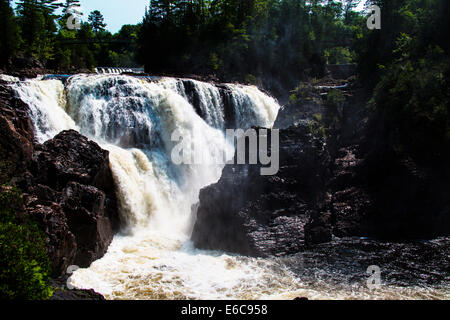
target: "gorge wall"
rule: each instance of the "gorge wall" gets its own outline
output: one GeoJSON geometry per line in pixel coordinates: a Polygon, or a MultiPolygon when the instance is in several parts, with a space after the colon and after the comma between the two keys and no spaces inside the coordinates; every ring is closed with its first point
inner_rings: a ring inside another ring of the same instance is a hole
{"type": "Polygon", "coordinates": [[[450,234],[449,164],[421,164],[409,155],[394,148],[388,137],[390,129],[385,127],[383,119],[366,109],[367,94],[354,83],[336,89],[325,87],[304,87],[297,102],[286,105],[280,112],[275,125],[280,127],[280,171],[276,176],[261,177],[257,166],[227,166],[219,183],[201,190],[197,220],[192,238],[197,247],[208,249],[215,249],[256,256],[284,255],[301,251],[308,246],[331,241],[335,237],[368,237],[387,240],[398,240],[431,239],[450,234]],[[338,103],[331,103],[327,97],[336,94],[337,89],[344,99],[338,103]]]}

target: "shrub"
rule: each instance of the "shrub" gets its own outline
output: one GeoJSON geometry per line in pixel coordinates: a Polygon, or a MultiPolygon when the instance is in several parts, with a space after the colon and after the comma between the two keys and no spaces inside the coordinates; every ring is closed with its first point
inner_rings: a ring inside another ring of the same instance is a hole
{"type": "Polygon", "coordinates": [[[26,219],[18,220],[18,213],[22,205],[22,199],[20,191],[14,187],[0,186],[0,299],[40,300],[47,299],[52,296],[52,290],[50,284],[50,266],[48,257],[45,250],[45,238],[35,223],[26,219]]]}

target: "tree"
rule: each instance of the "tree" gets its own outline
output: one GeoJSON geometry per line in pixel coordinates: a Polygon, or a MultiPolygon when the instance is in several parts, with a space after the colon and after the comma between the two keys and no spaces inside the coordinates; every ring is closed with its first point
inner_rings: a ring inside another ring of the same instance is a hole
{"type": "Polygon", "coordinates": [[[65,0],[65,3],[62,5],[63,9],[63,16],[65,16],[69,14],[68,10],[70,9],[68,8],[77,8],[79,9],[81,7],[80,0],[65,0]]]}
{"type": "MultiPolygon", "coordinates": [[[[337,38],[348,41],[354,36],[353,24],[360,22],[357,12],[349,15],[348,23],[344,24],[343,12],[344,8],[340,2],[328,0],[213,0],[209,1],[195,0],[152,0],[144,17],[138,38],[139,50],[139,58],[149,72],[214,74],[226,80],[241,80],[258,78],[265,79],[275,78],[289,86],[294,85],[302,77],[323,75],[326,61],[324,54],[326,42],[337,38]]],[[[350,12],[354,7],[355,1],[348,0],[346,9],[350,12]]],[[[342,52],[351,52],[344,47],[342,52]]]]}
{"type": "Polygon", "coordinates": [[[25,53],[34,56],[38,56],[40,52],[40,47],[43,42],[45,42],[45,23],[44,18],[40,9],[37,1],[33,0],[23,0],[18,2],[17,7],[19,27],[20,27],[21,37],[23,41],[21,48],[25,53]]]}
{"type": "Polygon", "coordinates": [[[57,30],[55,21],[58,17],[54,13],[59,6],[56,2],[58,0],[21,0],[17,2],[18,22],[22,40],[23,40],[21,48],[26,54],[39,58],[44,61],[45,61],[51,58],[53,51],[53,47],[54,37],[57,30]]]}
{"type": "Polygon", "coordinates": [[[19,37],[18,30],[13,10],[10,6],[10,0],[0,0],[0,30],[2,30],[0,33],[0,67],[5,66],[16,51],[18,47],[19,43],[18,38],[19,37]]]}
{"type": "Polygon", "coordinates": [[[83,14],[80,9],[81,6],[79,0],[66,0],[64,4],[60,5],[62,6],[62,14],[59,21],[60,28],[68,29],[67,27],[69,19],[72,15],[76,15],[75,16],[80,19],[83,14]]]}
{"type": "Polygon", "coordinates": [[[96,10],[92,12],[91,12],[88,18],[88,20],[92,27],[94,32],[97,34],[98,33],[101,31],[104,31],[107,24],[104,23],[104,18],[100,11],[96,10]]]}
{"type": "Polygon", "coordinates": [[[361,0],[345,0],[343,4],[344,9],[343,10],[344,20],[347,24],[353,15],[354,11],[354,10],[361,2],[361,0]]]}
{"type": "Polygon", "coordinates": [[[450,58],[448,37],[443,31],[448,26],[449,4],[448,0],[434,0],[430,1],[416,0],[374,0],[370,2],[382,7],[382,30],[366,30],[358,45],[360,77],[365,83],[367,89],[373,90],[372,105],[385,119],[390,129],[390,138],[396,150],[401,150],[416,160],[448,162],[448,156],[450,148],[450,58]]]}

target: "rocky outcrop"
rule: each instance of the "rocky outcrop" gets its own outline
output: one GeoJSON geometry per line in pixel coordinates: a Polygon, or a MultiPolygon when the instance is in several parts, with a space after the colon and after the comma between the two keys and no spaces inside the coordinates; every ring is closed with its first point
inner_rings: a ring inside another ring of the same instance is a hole
{"type": "Polygon", "coordinates": [[[6,65],[6,70],[5,70],[7,74],[22,79],[28,79],[35,78],[39,75],[50,73],[42,63],[37,59],[33,57],[26,55],[19,55],[12,58],[8,65],[6,65]]]}
{"type": "Polygon", "coordinates": [[[53,295],[50,299],[52,301],[106,301],[105,297],[98,293],[93,290],[79,290],[75,289],[71,290],[65,289],[62,287],[60,288],[55,288],[53,295]]]}
{"type": "Polygon", "coordinates": [[[109,154],[95,143],[82,136],[75,131],[64,131],[42,145],[36,145],[29,170],[22,178],[18,178],[16,182],[25,192],[27,208],[36,220],[40,222],[48,237],[49,243],[49,249],[54,275],[63,274],[69,265],[77,265],[81,267],[87,267],[94,261],[100,258],[105,254],[114,234],[118,230],[119,220],[113,180],[109,167],[109,154]]]}
{"type": "MultiPolygon", "coordinates": [[[[221,179],[217,184],[201,190],[200,205],[197,212],[197,222],[194,228],[192,239],[197,247],[205,249],[215,249],[255,256],[284,255],[298,251],[304,244],[304,228],[311,216],[321,210],[320,205],[323,201],[325,185],[329,172],[330,159],[323,140],[312,135],[307,126],[297,126],[280,132],[280,170],[276,176],[260,176],[260,166],[253,165],[230,165],[225,168],[221,179]]],[[[323,235],[328,242],[331,238],[331,229],[322,229],[323,235]]]]}
{"type": "Polygon", "coordinates": [[[53,295],[49,300],[56,301],[105,301],[104,296],[92,290],[68,289],[67,287],[67,283],[69,275],[64,276],[58,279],[52,279],[52,285],[54,289],[53,295]]]}
{"type": "Polygon", "coordinates": [[[28,167],[31,161],[33,150],[34,133],[32,123],[27,113],[28,108],[25,103],[17,99],[12,99],[13,94],[10,89],[0,83],[0,153],[3,159],[8,160],[8,167],[3,169],[7,175],[12,175],[13,173],[22,172],[28,167]]]}
{"type": "Polygon", "coordinates": [[[450,235],[450,167],[448,162],[423,162],[404,151],[396,150],[389,138],[392,129],[385,127],[385,121],[365,108],[366,94],[352,83],[339,89],[341,94],[334,93],[333,99],[327,97],[334,89],[319,91],[306,87],[298,102],[281,110],[275,126],[280,128],[280,171],[276,176],[262,177],[259,173],[259,166],[244,166],[228,165],[218,183],[201,191],[198,215],[192,238],[198,248],[219,250],[256,256],[281,255],[300,251],[309,246],[329,242],[334,238],[357,237],[402,241],[433,238],[450,235]],[[327,134],[326,145],[321,135],[324,129],[327,134]]]}
{"type": "Polygon", "coordinates": [[[24,212],[35,220],[47,236],[47,249],[51,263],[53,276],[57,277],[64,274],[68,266],[75,265],[86,267],[104,255],[113,238],[114,233],[118,231],[120,224],[113,178],[109,166],[109,153],[75,131],[65,131],[41,145],[35,142],[32,124],[28,116],[27,106],[14,96],[10,89],[0,84],[0,140],[1,162],[5,165],[10,182],[21,188],[24,198],[24,212]]]}

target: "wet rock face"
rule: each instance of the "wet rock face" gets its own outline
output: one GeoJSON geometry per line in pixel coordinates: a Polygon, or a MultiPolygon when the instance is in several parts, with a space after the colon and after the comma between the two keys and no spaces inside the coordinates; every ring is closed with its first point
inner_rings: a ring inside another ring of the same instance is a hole
{"type": "Polygon", "coordinates": [[[112,175],[109,169],[109,153],[75,131],[64,131],[42,145],[37,145],[34,151],[30,168],[31,177],[22,180],[20,186],[29,194],[30,208],[33,208],[33,216],[46,227],[51,226],[46,232],[50,240],[50,253],[53,263],[54,274],[61,274],[70,264],[86,267],[106,253],[107,249],[119,227],[119,219],[112,175]],[[60,234],[56,235],[56,239],[63,237],[64,241],[52,241],[55,236],[52,231],[53,224],[60,234]]]}
{"type": "Polygon", "coordinates": [[[61,206],[66,214],[68,227],[75,236],[77,247],[77,253],[75,259],[75,264],[81,267],[87,267],[94,261],[102,257],[106,252],[113,238],[115,229],[117,225],[115,222],[115,217],[108,216],[105,207],[108,205],[106,201],[107,195],[102,191],[92,186],[82,185],[71,181],[64,190],[61,201],[61,206]]]}
{"type": "Polygon", "coordinates": [[[108,173],[109,165],[109,153],[101,148],[95,143],[82,136],[75,131],[71,130],[62,132],[53,139],[46,142],[42,145],[37,146],[33,155],[33,159],[32,172],[37,181],[50,186],[58,191],[70,181],[74,181],[88,185],[100,185],[106,182],[112,182],[112,177],[106,177],[107,181],[101,181],[105,179],[103,175],[108,173]]]}
{"type": "Polygon", "coordinates": [[[46,244],[51,264],[52,274],[54,276],[58,276],[65,273],[67,267],[73,264],[77,253],[77,244],[75,236],[71,231],[67,223],[67,219],[61,207],[56,203],[38,204],[37,198],[33,198],[34,202],[30,202],[26,203],[26,213],[34,219],[47,236],[46,244]]]}
{"type": "Polygon", "coordinates": [[[11,89],[5,86],[0,84],[0,153],[4,159],[8,159],[8,173],[22,172],[29,165],[32,156],[34,135],[32,122],[27,115],[28,108],[23,102],[18,99],[12,99],[13,94],[11,89]]]}
{"type": "MultiPolygon", "coordinates": [[[[367,268],[373,265],[380,267],[381,272],[382,290],[387,290],[391,287],[409,287],[416,286],[420,288],[426,288],[430,286],[446,288],[450,285],[450,280],[448,276],[448,250],[450,243],[450,238],[440,238],[429,241],[391,242],[384,242],[367,239],[353,238],[345,238],[318,245],[283,259],[287,267],[307,285],[317,285],[317,283],[330,283],[329,291],[350,289],[350,291],[355,292],[362,287],[366,287],[368,277],[367,268]]],[[[417,296],[418,300],[424,297],[417,296]]],[[[395,299],[399,299],[398,295],[395,299]]]]}
{"type": "Polygon", "coordinates": [[[7,74],[23,79],[28,79],[35,78],[39,75],[51,73],[45,67],[39,60],[30,56],[26,55],[19,55],[12,58],[10,62],[6,67],[7,74]]]}
{"type": "MultiPolygon", "coordinates": [[[[276,176],[260,176],[260,165],[228,165],[224,170],[221,180],[215,185],[208,187],[201,191],[197,219],[192,238],[196,246],[203,249],[221,250],[253,256],[281,256],[299,251],[305,243],[304,228],[311,216],[320,209],[316,204],[320,203],[329,169],[330,159],[322,140],[311,135],[306,126],[297,126],[280,132],[280,170],[276,176]]],[[[323,232],[327,241],[331,240],[331,231],[326,225],[323,232]]]]}
{"type": "Polygon", "coordinates": [[[10,89],[0,83],[0,161],[7,164],[7,176],[11,178],[10,183],[17,185],[23,192],[24,200],[24,214],[31,216],[39,225],[47,237],[47,251],[51,261],[53,276],[56,277],[64,274],[68,266],[75,265],[86,267],[104,255],[120,225],[114,182],[109,166],[109,153],[75,131],[65,131],[41,145],[34,141],[33,127],[28,115],[28,107],[15,97],[10,89]]]}
{"type": "Polygon", "coordinates": [[[434,163],[421,161],[403,151],[396,151],[390,138],[390,131],[380,115],[369,113],[365,106],[366,95],[356,86],[349,86],[344,92],[346,102],[341,110],[320,103],[316,94],[307,92],[314,102],[291,106],[281,110],[275,126],[280,128],[280,172],[274,177],[260,177],[259,166],[240,166],[228,165],[224,170],[222,179],[216,184],[201,191],[198,217],[192,238],[199,248],[220,250],[257,256],[282,255],[302,250],[309,246],[330,242],[333,235],[339,238],[352,237],[371,237],[376,239],[402,241],[429,239],[450,235],[450,169],[449,162],[434,163]],[[327,128],[328,138],[326,147],[321,139],[311,135],[308,129],[308,115],[323,112],[323,126],[327,128]]]}

